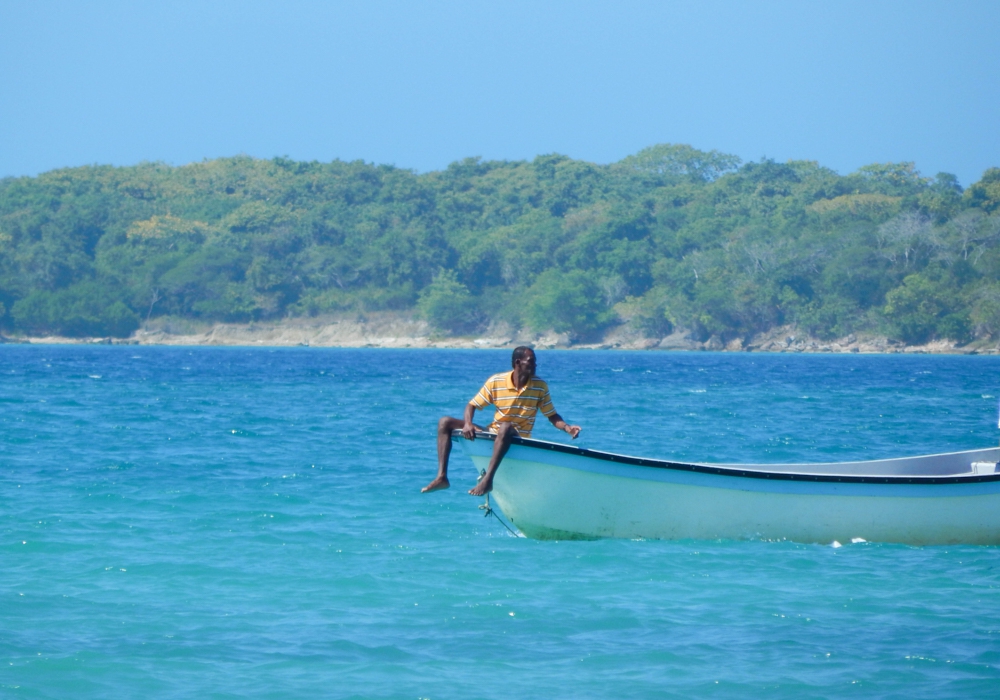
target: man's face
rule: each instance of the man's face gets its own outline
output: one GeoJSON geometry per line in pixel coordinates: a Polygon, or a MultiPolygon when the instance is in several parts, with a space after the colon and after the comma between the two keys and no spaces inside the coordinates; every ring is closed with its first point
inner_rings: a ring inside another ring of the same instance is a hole
{"type": "Polygon", "coordinates": [[[515,362],[515,368],[521,376],[529,379],[534,376],[536,369],[536,359],[533,352],[527,352],[524,357],[515,362]]]}

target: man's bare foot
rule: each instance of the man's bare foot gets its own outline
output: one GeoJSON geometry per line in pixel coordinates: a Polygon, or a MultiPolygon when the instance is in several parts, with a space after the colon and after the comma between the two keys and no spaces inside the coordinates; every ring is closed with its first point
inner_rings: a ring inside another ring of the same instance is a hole
{"type": "Polygon", "coordinates": [[[450,487],[450,483],[447,477],[437,477],[425,487],[421,489],[421,493],[426,493],[446,489],[450,487]]]}
{"type": "Polygon", "coordinates": [[[492,490],[492,480],[487,482],[485,479],[479,482],[474,488],[469,490],[468,493],[475,496],[483,496],[492,490]]]}

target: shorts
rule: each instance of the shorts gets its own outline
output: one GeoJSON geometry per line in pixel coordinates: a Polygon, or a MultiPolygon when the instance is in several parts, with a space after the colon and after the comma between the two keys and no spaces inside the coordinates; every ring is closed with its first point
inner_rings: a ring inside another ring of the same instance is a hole
{"type": "MultiPolygon", "coordinates": [[[[498,421],[494,421],[484,430],[491,433],[496,434],[498,430],[499,423],[498,421]]],[[[523,433],[514,426],[515,434],[519,437],[530,438],[530,433],[523,433]]],[[[476,428],[482,430],[478,425],[476,428]]]]}

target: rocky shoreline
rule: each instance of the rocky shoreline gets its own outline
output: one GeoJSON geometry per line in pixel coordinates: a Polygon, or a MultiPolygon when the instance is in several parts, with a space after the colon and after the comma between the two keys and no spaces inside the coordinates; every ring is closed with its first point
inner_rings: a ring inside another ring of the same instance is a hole
{"type": "Polygon", "coordinates": [[[540,334],[504,327],[492,327],[480,336],[452,337],[437,335],[425,321],[406,314],[383,312],[370,314],[354,314],[337,317],[284,319],[279,321],[242,324],[223,323],[199,325],[183,320],[157,320],[127,338],[69,338],[57,336],[32,337],[0,336],[0,343],[63,344],[118,344],[141,345],[287,347],[457,348],[463,349],[512,348],[523,343],[541,349],[609,349],[663,351],[788,352],[794,353],[931,354],[1000,354],[997,341],[975,341],[962,347],[951,341],[939,340],[923,345],[911,346],[876,335],[854,334],[830,342],[810,337],[790,325],[748,338],[738,338],[725,342],[714,336],[705,341],[699,341],[683,330],[661,338],[647,338],[624,325],[611,329],[600,340],[574,343],[568,334],[546,333],[540,334]]]}

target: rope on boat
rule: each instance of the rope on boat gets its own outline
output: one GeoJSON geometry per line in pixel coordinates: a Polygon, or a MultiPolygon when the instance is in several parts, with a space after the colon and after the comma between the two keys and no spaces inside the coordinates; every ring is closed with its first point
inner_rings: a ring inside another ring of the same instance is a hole
{"type": "MultiPolygon", "coordinates": [[[[513,535],[517,537],[518,533],[509,526],[507,524],[492,508],[490,503],[489,492],[485,493],[485,502],[478,507],[479,509],[484,511],[484,517],[490,517],[491,515],[499,522],[513,535]]],[[[485,475],[485,469],[481,473],[480,478],[485,475]]]]}
{"type": "Polygon", "coordinates": [[[518,533],[509,526],[508,526],[506,522],[497,515],[490,505],[489,499],[489,495],[487,492],[485,503],[480,505],[479,509],[485,511],[483,516],[488,517],[492,516],[499,522],[513,535],[517,538],[518,533]]]}

